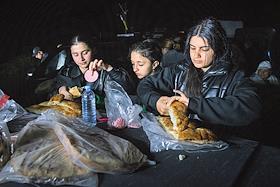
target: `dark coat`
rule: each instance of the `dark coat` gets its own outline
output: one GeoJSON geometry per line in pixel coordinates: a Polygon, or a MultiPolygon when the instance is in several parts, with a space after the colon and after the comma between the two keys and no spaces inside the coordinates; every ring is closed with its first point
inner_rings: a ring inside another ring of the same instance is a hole
{"type": "Polygon", "coordinates": [[[64,66],[59,72],[56,78],[56,81],[53,94],[57,94],[59,87],[64,86],[71,87],[76,86],[81,87],[86,85],[87,84],[91,85],[93,90],[98,94],[104,96],[105,94],[104,90],[104,86],[107,80],[111,79],[116,81],[117,82],[129,93],[133,92],[136,88],[135,89],[135,84],[133,83],[131,78],[127,72],[127,71],[122,68],[114,68],[109,72],[108,72],[104,70],[99,71],[99,76],[97,80],[95,82],[91,83],[87,83],[85,79],[84,78],[84,74],[82,73],[77,65],[73,63],[72,65],[64,66]]]}
{"type": "Polygon", "coordinates": [[[186,57],[183,53],[178,51],[174,49],[170,49],[172,50],[167,51],[167,53],[162,56],[161,65],[163,67],[169,67],[176,64],[182,63],[186,58],[186,57]]]}
{"type": "MultiPolygon", "coordinates": [[[[232,68],[230,64],[220,63],[220,64],[212,67],[203,75],[202,92],[202,96],[199,97],[189,96],[189,100],[188,111],[190,115],[189,117],[193,119],[198,119],[205,122],[215,124],[219,124],[231,126],[238,126],[247,125],[259,117],[262,108],[260,99],[256,92],[257,91],[250,80],[244,77],[244,73],[233,68],[232,68]]],[[[156,111],[156,103],[161,96],[170,96],[174,95],[173,89],[178,89],[182,91],[186,90],[188,86],[185,83],[186,76],[189,70],[189,66],[186,64],[173,66],[174,67],[165,68],[159,73],[154,76],[148,77],[144,80],[140,82],[138,87],[137,92],[143,103],[156,111]]]]}
{"type": "MultiPolygon", "coordinates": [[[[130,99],[131,99],[133,104],[135,104],[142,105],[141,100],[137,94],[136,91],[136,90],[135,88],[135,93],[129,95],[130,99]]],[[[162,67],[160,66],[158,66],[151,74],[147,76],[140,80],[138,79],[135,81],[134,81],[136,85],[136,88],[138,87],[139,82],[140,82],[146,78],[150,76],[152,76],[158,73],[162,70],[162,67]]]]}

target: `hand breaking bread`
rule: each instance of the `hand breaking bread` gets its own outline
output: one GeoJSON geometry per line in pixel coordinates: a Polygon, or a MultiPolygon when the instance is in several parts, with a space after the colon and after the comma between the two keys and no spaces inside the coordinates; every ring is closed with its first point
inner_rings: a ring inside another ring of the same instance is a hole
{"type": "Polygon", "coordinates": [[[52,109],[61,113],[67,116],[74,117],[79,117],[81,114],[81,105],[78,103],[72,101],[64,100],[64,96],[62,94],[58,94],[54,96],[48,101],[47,101],[34,105],[32,105],[26,108],[29,112],[34,112],[32,113],[40,114],[45,111],[49,109],[52,109]]]}
{"type": "Polygon", "coordinates": [[[178,101],[175,101],[170,105],[169,112],[170,117],[158,117],[158,119],[160,123],[168,133],[172,135],[175,139],[181,140],[185,140],[190,141],[194,143],[201,143],[199,144],[214,142],[212,141],[218,140],[216,136],[213,132],[208,129],[204,128],[197,128],[195,124],[192,122],[190,122],[186,114],[186,106],[182,103],[178,101]]]}
{"type": "Polygon", "coordinates": [[[172,103],[169,108],[169,115],[175,131],[182,131],[187,128],[187,125],[189,121],[188,118],[185,113],[186,113],[186,107],[183,103],[176,101],[172,103]]]}
{"type": "Polygon", "coordinates": [[[76,86],[72,87],[69,89],[69,91],[73,96],[73,98],[77,98],[81,97],[82,92],[82,88],[80,88],[76,86]]]}

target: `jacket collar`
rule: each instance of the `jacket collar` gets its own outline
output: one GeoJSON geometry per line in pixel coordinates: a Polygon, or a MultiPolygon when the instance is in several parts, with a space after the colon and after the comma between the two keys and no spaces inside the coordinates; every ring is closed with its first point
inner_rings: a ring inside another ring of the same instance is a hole
{"type": "Polygon", "coordinates": [[[211,76],[217,76],[227,74],[225,73],[229,72],[230,68],[231,68],[231,64],[228,62],[223,61],[222,63],[222,61],[218,63],[219,64],[214,65],[207,70],[204,74],[204,79],[205,79],[211,76]]]}

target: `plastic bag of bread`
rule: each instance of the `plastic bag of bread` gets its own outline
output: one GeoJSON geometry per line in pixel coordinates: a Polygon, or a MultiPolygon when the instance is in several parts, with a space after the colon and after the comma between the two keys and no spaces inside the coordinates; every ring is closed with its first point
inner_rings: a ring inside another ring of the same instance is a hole
{"type": "Polygon", "coordinates": [[[26,183],[46,183],[56,185],[97,186],[97,177],[96,173],[106,173],[115,174],[132,173],[142,166],[150,162],[144,154],[136,147],[128,141],[112,135],[105,131],[96,127],[92,128],[88,128],[84,122],[78,118],[70,119],[54,111],[47,111],[35,120],[30,122],[19,132],[17,140],[15,144],[15,151],[7,165],[0,173],[0,183],[11,181],[26,183]]]}
{"type": "Polygon", "coordinates": [[[143,113],[142,116],[141,122],[144,130],[150,142],[150,152],[159,152],[165,150],[183,150],[187,152],[203,152],[225,150],[228,146],[227,142],[220,140],[216,137],[212,137],[212,133],[210,130],[208,134],[204,135],[205,130],[201,132],[200,128],[196,128],[194,124],[190,123],[187,123],[187,126],[183,128],[179,126],[174,126],[174,125],[169,117],[164,117],[160,118],[151,113],[143,113]],[[165,123],[165,127],[160,123],[165,123]],[[210,141],[207,140],[209,137],[210,141]]]}
{"type": "Polygon", "coordinates": [[[11,144],[11,136],[8,129],[7,124],[3,122],[0,122],[0,169],[2,169],[2,168],[8,161],[9,160],[12,153],[11,144]]]}
{"type": "Polygon", "coordinates": [[[10,96],[6,95],[0,88],[0,122],[7,122],[12,121],[12,120],[17,118],[27,113],[21,106],[12,99],[10,99],[10,96]]]}

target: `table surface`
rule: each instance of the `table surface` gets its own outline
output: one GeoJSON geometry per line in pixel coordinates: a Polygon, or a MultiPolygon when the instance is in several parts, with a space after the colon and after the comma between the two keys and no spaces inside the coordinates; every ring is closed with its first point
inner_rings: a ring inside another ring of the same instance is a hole
{"type": "MultiPolygon", "coordinates": [[[[227,140],[230,145],[226,150],[209,152],[195,153],[187,153],[183,151],[175,151],[171,150],[154,153],[150,153],[148,140],[142,128],[138,129],[128,129],[109,131],[113,134],[128,140],[138,147],[142,152],[148,156],[150,160],[154,160],[158,163],[154,166],[142,168],[131,174],[116,175],[106,174],[99,174],[99,186],[102,187],[134,186],[132,187],[153,186],[158,186],[162,187],[169,186],[224,186],[278,186],[280,181],[280,149],[262,145],[258,142],[240,138],[232,137],[227,140]],[[179,154],[183,154],[187,157],[183,160],[178,159],[179,154]]],[[[8,183],[0,184],[1,187],[28,187],[33,185],[27,184],[21,184],[10,182],[8,183]]],[[[39,185],[46,187],[52,185],[39,185]]]]}

